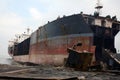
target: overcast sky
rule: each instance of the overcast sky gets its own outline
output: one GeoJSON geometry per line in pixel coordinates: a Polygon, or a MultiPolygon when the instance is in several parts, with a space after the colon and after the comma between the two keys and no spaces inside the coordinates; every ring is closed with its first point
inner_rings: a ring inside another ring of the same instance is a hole
{"type": "MultiPolygon", "coordinates": [[[[58,16],[69,15],[80,13],[82,11],[86,14],[93,14],[95,10],[94,8],[96,4],[97,0],[0,0],[0,56],[3,57],[8,57],[8,53],[7,51],[8,45],[8,41],[12,39],[13,39],[15,34],[19,34],[25,32],[26,28],[30,27],[29,28],[34,31],[35,30],[40,26],[41,26],[45,24],[49,21],[55,20],[58,16]]],[[[109,15],[114,16],[115,16],[115,14],[120,21],[120,0],[101,0],[102,4],[104,7],[102,10],[102,15],[104,16],[109,15]]],[[[120,47],[120,38],[120,34],[118,34],[116,40],[116,44],[119,44],[115,47],[120,47]]]]}

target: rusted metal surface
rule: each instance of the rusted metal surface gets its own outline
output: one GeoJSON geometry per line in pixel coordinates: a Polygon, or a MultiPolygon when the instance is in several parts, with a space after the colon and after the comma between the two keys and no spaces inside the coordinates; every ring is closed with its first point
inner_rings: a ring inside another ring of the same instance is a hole
{"type": "Polygon", "coordinates": [[[80,52],[70,48],[68,48],[69,57],[68,57],[66,65],[67,67],[71,67],[74,68],[78,70],[84,70],[85,71],[86,70],[87,71],[91,65],[92,58],[93,54],[89,52],[80,52]]]}
{"type": "MultiPolygon", "coordinates": [[[[85,51],[94,53],[95,49],[95,48],[96,47],[92,46],[92,39],[93,41],[92,37],[68,37],[67,35],[67,37],[52,39],[47,40],[47,42],[45,41],[38,42],[35,44],[31,45],[30,50],[30,51],[29,55],[14,56],[13,58],[15,58],[13,59],[19,62],[28,62],[38,64],[49,64],[58,66],[59,65],[64,65],[65,61],[65,59],[69,58],[68,57],[68,55],[67,48],[69,47],[73,47],[73,45],[79,42],[81,42],[83,46],[78,48],[78,50],[82,52],[85,51]]],[[[92,61],[96,61],[94,59],[94,57],[92,61]]]]}
{"type": "Polygon", "coordinates": [[[62,65],[61,66],[65,65],[64,64],[64,59],[67,58],[67,55],[57,55],[56,53],[56,55],[42,54],[34,54],[30,55],[30,61],[31,63],[42,64],[46,64],[49,65],[47,64],[58,66],[62,65]]]}
{"type": "Polygon", "coordinates": [[[18,55],[20,56],[13,56],[13,58],[15,61],[22,62],[29,62],[29,55],[20,55],[22,56],[18,55]]]}
{"type": "Polygon", "coordinates": [[[30,46],[30,48],[29,61],[34,63],[41,64],[39,63],[50,64],[62,64],[63,66],[64,60],[64,59],[68,57],[68,55],[67,48],[71,47],[75,44],[79,42],[81,42],[83,46],[78,48],[80,49],[78,50],[92,52],[94,53],[95,51],[94,45],[93,47],[92,44],[93,38],[88,36],[84,37],[85,36],[79,36],[81,37],[77,36],[78,37],[72,36],[65,36],[63,37],[56,37],[51,39],[47,39],[47,41],[45,40],[44,42],[44,40],[30,46]]]}
{"type": "Polygon", "coordinates": [[[32,33],[30,39],[31,37],[30,41],[30,45],[35,44],[37,41],[37,32],[36,31],[32,33]]]}
{"type": "Polygon", "coordinates": [[[73,47],[73,45],[79,42],[83,43],[82,44],[82,46],[78,48],[78,50],[84,52],[82,51],[90,52],[94,53],[95,51],[95,47],[91,45],[93,45],[93,38],[89,36],[78,36],[72,35],[74,36],[69,36],[57,37],[50,39],[38,41],[37,43],[31,44],[30,48],[29,55],[18,56],[14,56],[14,58],[16,61],[25,62],[29,62],[37,64],[45,64],[60,65],[64,65],[64,62],[65,60],[68,56],[67,48],[73,47]]]}
{"type": "Polygon", "coordinates": [[[42,41],[40,43],[33,45],[33,48],[32,49],[36,51],[35,54],[40,53],[40,54],[43,52],[38,52],[42,50],[43,51],[45,52],[43,53],[51,54],[57,54],[55,53],[60,54],[66,54],[67,52],[67,50],[65,50],[69,47],[73,47],[72,46],[80,41],[81,41],[83,45],[81,49],[84,50],[85,50],[89,51],[90,49],[89,48],[91,45],[91,40],[89,43],[90,38],[89,40],[89,37],[83,37],[79,38],[80,37],[76,38],[67,38],[69,39],[65,38],[57,38],[52,40],[48,40],[47,43],[47,45],[43,44],[46,42],[42,41]]]}

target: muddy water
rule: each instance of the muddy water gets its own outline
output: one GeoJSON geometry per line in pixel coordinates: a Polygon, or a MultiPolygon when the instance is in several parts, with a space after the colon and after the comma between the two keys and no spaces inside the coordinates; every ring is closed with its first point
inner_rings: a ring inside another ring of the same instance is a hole
{"type": "Polygon", "coordinates": [[[0,68],[0,73],[8,71],[20,70],[28,68],[26,69],[29,69],[22,72],[20,72],[8,74],[5,75],[19,76],[18,75],[21,77],[26,77],[31,78],[29,77],[34,78],[32,77],[37,78],[35,77],[39,78],[40,77],[44,78],[57,77],[61,77],[59,78],[66,77],[77,77],[81,79],[82,78],[86,80],[120,80],[120,74],[116,74],[105,72],[86,72],[78,71],[74,71],[74,69],[67,68],[63,67],[55,67],[47,65],[48,66],[43,65],[35,66],[24,66],[26,65],[20,66],[16,65],[16,64],[12,59],[8,58],[0,58],[0,65],[1,63],[0,68]],[[6,64],[8,65],[3,65],[6,64]],[[14,67],[13,65],[14,63],[14,67]]]}
{"type": "Polygon", "coordinates": [[[0,64],[6,64],[10,65],[14,62],[13,61],[11,58],[6,58],[0,57],[0,64]]]}

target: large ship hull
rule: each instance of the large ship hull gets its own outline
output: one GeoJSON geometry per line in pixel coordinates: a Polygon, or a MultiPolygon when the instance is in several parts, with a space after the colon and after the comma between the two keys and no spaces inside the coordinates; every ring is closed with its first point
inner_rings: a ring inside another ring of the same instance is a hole
{"type": "Polygon", "coordinates": [[[81,35],[83,36],[79,35],[76,35],[64,36],[47,40],[48,41],[42,41],[37,43],[30,46],[30,51],[29,55],[24,55],[14,56],[14,60],[22,62],[29,62],[37,64],[44,64],[59,65],[63,65],[65,61],[65,60],[68,56],[67,48],[72,47],[72,46],[80,41],[81,41],[84,46],[81,47],[82,52],[83,51],[85,50],[89,52],[94,52],[95,49],[92,47],[93,37],[92,39],[92,34],[90,35],[91,34],[86,34],[86,36],[84,35],[85,36],[81,35]]]}
{"type": "MultiPolygon", "coordinates": [[[[102,17],[97,17],[89,15],[77,14],[76,15],[66,16],[63,17],[51,22],[49,22],[45,25],[40,27],[34,32],[31,34],[30,38],[27,39],[13,46],[10,51],[14,60],[20,62],[28,62],[38,64],[44,64],[59,65],[63,65],[66,59],[67,57],[68,59],[68,54],[67,49],[69,48],[73,48],[74,45],[80,42],[81,44],[82,42],[82,46],[78,48],[78,51],[84,52],[88,52],[93,53],[93,57],[92,61],[94,64],[95,60],[97,62],[104,61],[103,55],[103,49],[105,49],[109,50],[113,53],[116,53],[116,50],[114,46],[115,35],[119,32],[119,27],[120,23],[111,19],[106,18],[102,17]],[[104,23],[104,24],[102,23],[103,21],[104,23]],[[106,20],[106,25],[105,23],[106,20]]],[[[109,61],[108,59],[107,63],[109,61]]]]}

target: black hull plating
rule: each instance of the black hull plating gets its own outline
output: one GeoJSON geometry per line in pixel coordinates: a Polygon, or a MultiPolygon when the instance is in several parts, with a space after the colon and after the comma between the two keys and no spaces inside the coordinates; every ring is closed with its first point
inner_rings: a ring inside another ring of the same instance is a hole
{"type": "Polygon", "coordinates": [[[27,39],[20,43],[16,45],[15,46],[14,51],[14,55],[13,56],[26,55],[30,54],[29,53],[30,43],[30,38],[27,39]]]}

